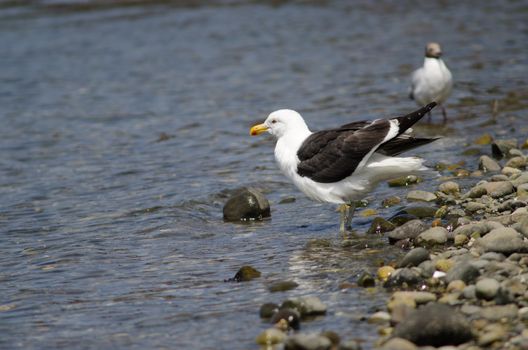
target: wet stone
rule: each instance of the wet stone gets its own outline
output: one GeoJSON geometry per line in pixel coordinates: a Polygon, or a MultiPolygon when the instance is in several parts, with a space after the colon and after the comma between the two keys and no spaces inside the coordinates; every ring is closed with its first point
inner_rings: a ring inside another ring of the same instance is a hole
{"type": "Polygon", "coordinates": [[[395,269],[391,266],[383,266],[378,269],[377,274],[378,279],[382,281],[386,281],[395,271],[395,269]]]}
{"type": "Polygon", "coordinates": [[[342,342],[337,349],[338,350],[361,350],[361,346],[360,343],[354,340],[349,340],[342,342]]]}
{"type": "Polygon", "coordinates": [[[247,265],[240,268],[233,278],[228,281],[242,282],[249,281],[253,279],[257,278],[261,276],[261,272],[251,266],[247,265]]]}
{"type": "Polygon", "coordinates": [[[410,221],[418,219],[416,216],[408,214],[399,214],[392,216],[388,221],[396,226],[400,226],[410,221]]]}
{"type": "Polygon", "coordinates": [[[413,312],[404,320],[396,326],[393,333],[395,337],[401,337],[421,346],[429,345],[437,347],[447,345],[456,345],[470,341],[473,337],[470,325],[466,318],[455,309],[446,305],[437,303],[430,303],[413,312]]]}
{"type": "Polygon", "coordinates": [[[357,282],[358,286],[366,288],[375,286],[375,280],[373,276],[369,273],[365,271],[359,277],[357,282]]]}
{"type": "Polygon", "coordinates": [[[277,304],[271,303],[266,303],[260,306],[259,315],[262,318],[266,318],[264,319],[270,318],[279,310],[279,306],[277,304]]]}
{"type": "Polygon", "coordinates": [[[416,291],[398,291],[394,293],[393,292],[392,298],[395,299],[405,299],[405,300],[409,299],[414,300],[415,304],[417,305],[426,304],[433,301],[436,301],[436,295],[432,293],[428,292],[416,291]]]}
{"type": "Polygon", "coordinates": [[[479,169],[484,171],[485,172],[497,172],[501,170],[501,168],[499,164],[494,160],[488,156],[484,155],[480,157],[479,162],[479,169]]]}
{"type": "Polygon", "coordinates": [[[416,248],[415,248],[410,251],[397,263],[396,267],[400,268],[403,267],[408,267],[417,266],[424,261],[429,260],[429,253],[427,249],[420,247],[416,248]]]}
{"type": "Polygon", "coordinates": [[[490,321],[499,321],[502,319],[507,319],[514,320],[518,315],[518,307],[514,304],[510,304],[506,305],[498,305],[485,307],[481,308],[479,312],[480,316],[490,321]]]}
{"type": "Polygon", "coordinates": [[[265,330],[258,335],[256,339],[256,343],[260,345],[268,346],[282,343],[285,339],[286,338],[286,334],[280,330],[276,328],[270,328],[265,330]]]}
{"type": "Polygon", "coordinates": [[[484,210],[488,207],[485,204],[476,202],[468,202],[464,207],[468,212],[472,213],[476,212],[480,210],[484,210]]]}
{"type": "Polygon", "coordinates": [[[517,148],[517,140],[515,139],[505,139],[503,140],[495,140],[491,145],[491,147],[492,155],[496,158],[500,159],[508,155],[510,150],[513,149],[517,148]]]}
{"type": "Polygon", "coordinates": [[[398,178],[392,179],[388,181],[388,185],[391,187],[398,187],[407,186],[421,182],[423,180],[419,177],[414,175],[409,175],[407,176],[403,176],[398,178]]]}
{"type": "Polygon", "coordinates": [[[381,206],[385,208],[391,207],[397,205],[401,203],[401,199],[399,197],[395,196],[391,196],[385,199],[381,202],[381,206]]]}
{"type": "Polygon", "coordinates": [[[489,133],[485,133],[479,137],[474,141],[474,144],[479,145],[488,145],[492,143],[493,142],[493,138],[489,133]]]}
{"type": "Polygon", "coordinates": [[[405,339],[399,338],[391,338],[386,342],[384,343],[380,349],[385,350],[416,350],[418,349],[416,345],[415,345],[411,342],[405,339]]]}
{"type": "Polygon", "coordinates": [[[383,311],[379,311],[373,314],[368,318],[368,322],[372,324],[379,324],[388,323],[391,319],[391,315],[388,313],[383,311]]]}
{"type": "Polygon", "coordinates": [[[288,308],[283,308],[273,315],[271,319],[271,324],[273,324],[277,327],[285,331],[291,329],[298,330],[300,327],[300,313],[296,310],[288,308]]]}
{"type": "Polygon", "coordinates": [[[439,185],[438,190],[446,194],[457,195],[459,192],[460,194],[460,189],[459,184],[453,181],[448,181],[439,185]]]}
{"type": "Polygon", "coordinates": [[[406,197],[408,201],[418,201],[431,202],[436,200],[437,196],[433,193],[421,190],[412,190],[411,192],[410,190],[406,197]]]}
{"type": "Polygon", "coordinates": [[[528,183],[524,183],[526,184],[522,184],[517,187],[517,197],[524,198],[528,198],[528,183]]]}
{"type": "Polygon", "coordinates": [[[330,350],[332,346],[331,341],[326,337],[321,335],[315,334],[308,334],[296,333],[298,334],[291,335],[285,340],[284,345],[284,350],[330,350]]]}
{"type": "Polygon", "coordinates": [[[293,289],[294,289],[299,286],[296,282],[292,281],[280,281],[272,284],[268,287],[269,291],[272,292],[278,292],[285,291],[293,289]]]}
{"type": "Polygon", "coordinates": [[[367,234],[380,234],[385,232],[392,231],[396,226],[388,221],[381,217],[376,217],[372,222],[370,227],[367,232],[367,234]]]}
{"type": "Polygon", "coordinates": [[[407,214],[412,215],[420,219],[427,218],[432,218],[436,215],[437,208],[429,206],[410,206],[405,208],[394,215],[396,215],[407,214]]]}
{"type": "Polygon", "coordinates": [[[524,169],[526,166],[526,160],[524,157],[520,157],[518,156],[510,159],[505,165],[505,166],[518,169],[524,169]]]}
{"type": "Polygon", "coordinates": [[[447,242],[447,236],[448,232],[446,228],[440,227],[433,227],[421,233],[416,239],[418,244],[429,244],[427,245],[443,244],[447,242]]]}
{"type": "Polygon", "coordinates": [[[423,283],[423,279],[419,271],[409,268],[402,268],[395,271],[384,284],[384,287],[389,288],[401,287],[414,286],[423,283]]]}
{"type": "Polygon", "coordinates": [[[326,313],[327,309],[326,305],[316,296],[303,296],[292,300],[297,306],[301,313],[301,317],[309,316],[322,315],[326,313]]]}
{"type": "Polygon", "coordinates": [[[479,270],[475,267],[468,261],[461,261],[456,264],[447,272],[446,279],[448,283],[455,280],[461,280],[467,284],[469,284],[475,280],[480,274],[479,270]]]}
{"type": "Polygon", "coordinates": [[[510,194],[514,192],[514,188],[511,182],[509,181],[499,181],[495,182],[490,182],[486,183],[483,185],[488,195],[493,198],[500,198],[510,194]]]}
{"type": "Polygon", "coordinates": [[[223,216],[225,221],[235,221],[258,220],[271,216],[270,206],[268,201],[262,193],[253,188],[244,188],[227,200],[223,208],[223,216]]]}
{"type": "Polygon", "coordinates": [[[421,233],[428,229],[428,225],[420,220],[411,220],[396,228],[388,233],[389,241],[392,245],[397,241],[410,238],[411,239],[415,238],[421,233]]]}

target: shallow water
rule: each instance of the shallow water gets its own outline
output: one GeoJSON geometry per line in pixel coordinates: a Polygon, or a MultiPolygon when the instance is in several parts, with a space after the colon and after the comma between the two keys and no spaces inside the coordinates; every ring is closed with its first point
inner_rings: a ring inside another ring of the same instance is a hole
{"type": "MultiPolygon", "coordinates": [[[[403,253],[380,236],[364,236],[372,218],[356,217],[354,245],[341,247],[334,206],[310,202],[279,173],[272,157],[273,142],[269,137],[249,138],[248,127],[277,108],[297,108],[315,130],[356,120],[405,113],[416,107],[407,97],[408,74],[421,63],[424,42],[435,39],[443,44],[446,62],[455,76],[456,87],[447,107],[451,122],[445,127],[425,123],[418,131],[446,137],[418,151],[429,163],[467,161],[467,168],[474,171],[477,158],[460,155],[484,131],[499,137],[525,138],[528,133],[528,52],[526,48],[528,4],[524,1],[464,2],[383,2],[373,5],[368,1],[162,2],[130,4],[52,0],[24,2],[0,1],[0,240],[0,347],[14,349],[122,348],[255,349],[254,337],[268,326],[258,318],[258,309],[263,302],[280,302],[290,296],[317,294],[329,308],[328,315],[302,324],[304,331],[334,330],[346,339],[360,339],[368,350],[378,335],[362,318],[383,306],[385,293],[355,289],[339,290],[342,281],[354,282],[361,270],[374,271],[381,262],[391,262],[403,253]],[[264,190],[272,204],[272,220],[247,224],[223,223],[221,211],[229,190],[251,185],[264,190]],[[262,271],[264,277],[249,283],[223,283],[246,263],[262,271]],[[272,281],[291,279],[300,285],[290,292],[270,293],[266,288],[272,281]],[[493,100],[500,101],[495,124],[490,124],[493,100]],[[327,239],[330,245],[313,246],[311,239],[327,239]],[[279,204],[281,198],[296,197],[293,203],[279,204]]],[[[387,218],[401,208],[379,209],[380,200],[392,194],[404,198],[406,190],[380,186],[370,197],[369,206],[387,218]]],[[[415,188],[434,189],[441,179],[432,176],[415,188]]],[[[461,180],[466,187],[478,179],[461,180]]],[[[432,121],[442,120],[437,111],[432,121]]]]}

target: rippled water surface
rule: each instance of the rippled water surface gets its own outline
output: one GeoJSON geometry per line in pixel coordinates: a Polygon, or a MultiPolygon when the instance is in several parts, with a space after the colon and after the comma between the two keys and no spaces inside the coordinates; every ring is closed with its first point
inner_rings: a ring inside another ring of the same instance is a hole
{"type": "MultiPolygon", "coordinates": [[[[354,282],[361,270],[374,271],[379,264],[394,261],[402,252],[381,236],[364,235],[372,219],[359,216],[354,222],[356,244],[342,247],[338,233],[338,216],[333,205],[314,203],[305,198],[277,171],[272,154],[273,142],[269,137],[249,138],[248,127],[275,109],[288,107],[299,110],[314,130],[356,120],[405,113],[416,107],[406,96],[410,71],[422,63],[423,45],[433,39],[443,44],[446,60],[457,82],[448,106],[450,123],[446,126],[424,124],[418,131],[446,137],[417,151],[431,164],[466,160],[468,170],[475,170],[477,156],[461,156],[469,143],[486,131],[497,137],[525,138],[528,133],[527,42],[528,36],[527,1],[403,2],[338,1],[174,2],[122,2],[0,1],[0,315],[0,348],[13,349],[122,348],[251,349],[256,335],[268,326],[258,318],[258,307],[265,302],[280,302],[290,296],[317,294],[329,308],[328,315],[302,324],[303,331],[336,330],[344,339],[360,339],[368,350],[377,337],[376,329],[362,318],[384,306],[385,293],[338,287],[345,281],[354,282]],[[251,224],[223,223],[221,210],[230,190],[243,186],[254,186],[264,190],[272,205],[272,220],[251,224]],[[224,283],[244,264],[259,268],[264,277],[248,283],[224,283]],[[300,285],[290,292],[270,293],[267,288],[272,281],[291,279],[300,285]],[[329,246],[308,244],[314,238],[329,240],[329,246]],[[278,204],[285,197],[296,197],[293,203],[278,204]],[[498,101],[498,113],[491,113],[494,100],[498,101]]],[[[370,197],[369,206],[387,218],[401,208],[380,209],[380,200],[390,195],[405,196],[405,190],[381,186],[370,197]]],[[[435,189],[440,180],[433,176],[415,188],[435,189]]],[[[442,120],[437,111],[432,121],[442,120]]]]}

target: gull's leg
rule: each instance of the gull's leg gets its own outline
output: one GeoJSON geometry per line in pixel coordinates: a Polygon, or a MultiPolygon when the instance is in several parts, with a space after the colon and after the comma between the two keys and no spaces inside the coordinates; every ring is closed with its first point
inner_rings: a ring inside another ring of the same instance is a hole
{"type": "Polygon", "coordinates": [[[346,221],[345,226],[347,229],[351,229],[351,224],[355,209],[355,203],[353,202],[349,202],[346,206],[346,221]]]}
{"type": "Polygon", "coordinates": [[[430,110],[427,114],[428,116],[427,121],[428,119],[428,123],[431,123],[432,118],[432,114],[430,110]]]}
{"type": "Polygon", "coordinates": [[[443,121],[444,125],[447,121],[447,115],[445,107],[442,104],[441,108],[442,107],[443,121]]]}
{"type": "Polygon", "coordinates": [[[339,205],[338,209],[340,213],[340,232],[343,233],[345,232],[345,226],[346,216],[347,206],[346,204],[342,204],[340,205],[339,205]]]}

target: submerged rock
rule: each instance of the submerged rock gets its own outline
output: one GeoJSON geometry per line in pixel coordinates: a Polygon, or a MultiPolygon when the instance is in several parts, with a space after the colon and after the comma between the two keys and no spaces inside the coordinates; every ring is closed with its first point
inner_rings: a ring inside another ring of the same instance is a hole
{"type": "Polygon", "coordinates": [[[229,221],[259,220],[271,216],[270,207],[269,203],[265,196],[257,190],[253,188],[244,188],[228,199],[223,208],[223,214],[224,220],[229,221]]]}
{"type": "Polygon", "coordinates": [[[326,313],[327,309],[326,305],[316,296],[302,296],[292,300],[292,301],[301,314],[301,317],[320,315],[324,315],[326,313]]]}
{"type": "Polygon", "coordinates": [[[388,181],[388,185],[391,187],[400,187],[418,183],[422,181],[423,180],[419,177],[414,175],[407,175],[409,176],[404,176],[390,180],[388,181]]]}
{"type": "Polygon", "coordinates": [[[453,181],[448,181],[439,185],[438,190],[446,194],[456,195],[460,193],[460,189],[459,184],[453,181]]]}
{"type": "Polygon", "coordinates": [[[270,318],[279,310],[279,306],[277,304],[271,303],[266,303],[260,306],[259,315],[262,318],[266,318],[264,319],[270,318]]]}
{"type": "Polygon", "coordinates": [[[431,303],[413,312],[405,319],[395,327],[393,335],[410,341],[417,345],[424,346],[429,345],[437,347],[448,345],[457,345],[472,340],[473,336],[469,322],[463,315],[454,309],[446,305],[437,303],[431,303]]]}
{"type": "Polygon", "coordinates": [[[367,234],[378,234],[386,232],[393,230],[396,226],[388,221],[381,217],[376,217],[372,222],[370,228],[368,229],[367,234]]]}
{"type": "Polygon", "coordinates": [[[382,207],[387,208],[392,206],[397,205],[401,203],[401,201],[400,197],[396,196],[391,196],[387,198],[383,200],[382,199],[381,205],[382,207]]]}
{"type": "Polygon", "coordinates": [[[268,290],[273,293],[274,292],[278,292],[285,291],[293,289],[294,289],[299,286],[296,282],[292,281],[281,281],[271,284],[268,288],[268,290]]]}
{"type": "Polygon", "coordinates": [[[365,271],[359,277],[357,282],[358,286],[366,288],[375,286],[375,280],[373,276],[369,273],[365,271]]]}

